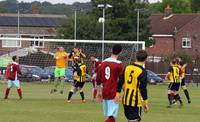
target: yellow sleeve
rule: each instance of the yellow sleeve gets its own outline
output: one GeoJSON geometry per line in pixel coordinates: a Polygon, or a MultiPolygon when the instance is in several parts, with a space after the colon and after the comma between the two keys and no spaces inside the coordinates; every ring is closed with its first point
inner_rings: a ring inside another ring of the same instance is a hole
{"type": "Polygon", "coordinates": [[[54,55],[54,59],[56,59],[57,55],[57,51],[54,55]]]}

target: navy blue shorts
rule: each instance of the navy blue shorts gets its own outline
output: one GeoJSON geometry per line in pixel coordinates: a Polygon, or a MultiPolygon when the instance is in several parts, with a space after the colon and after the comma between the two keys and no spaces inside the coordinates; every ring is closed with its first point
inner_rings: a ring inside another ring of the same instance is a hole
{"type": "Polygon", "coordinates": [[[181,86],[185,86],[186,85],[185,82],[185,78],[183,78],[181,82],[181,86]]]}
{"type": "Polygon", "coordinates": [[[168,89],[172,91],[179,91],[180,83],[170,83],[168,89]]]}
{"type": "Polygon", "coordinates": [[[130,120],[134,120],[141,121],[141,115],[142,107],[136,107],[128,106],[124,105],[124,113],[127,119],[130,120]]]}
{"type": "Polygon", "coordinates": [[[86,82],[82,82],[74,81],[74,87],[77,88],[83,88],[85,83],[86,82]]]}

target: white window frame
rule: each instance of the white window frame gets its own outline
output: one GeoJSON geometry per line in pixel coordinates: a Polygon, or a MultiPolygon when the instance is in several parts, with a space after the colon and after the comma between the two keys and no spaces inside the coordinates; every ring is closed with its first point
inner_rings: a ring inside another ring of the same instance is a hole
{"type": "MultiPolygon", "coordinates": [[[[11,40],[2,40],[2,48],[21,48],[22,43],[21,40],[15,40],[17,41],[11,40]],[[7,45],[9,41],[11,42],[15,42],[15,45],[13,46],[7,45]],[[20,43],[18,46],[18,41],[20,43]]],[[[18,35],[2,35],[2,37],[4,37],[7,38],[5,37],[10,38],[18,38],[18,35]]],[[[21,37],[20,35],[19,39],[21,37]]]]}
{"type": "MultiPolygon", "coordinates": [[[[44,41],[35,41],[31,41],[31,44],[33,42],[33,45],[31,45],[37,48],[44,48],[44,43],[45,45],[44,41]],[[42,44],[42,46],[39,45],[41,42],[42,44]],[[36,42],[38,42],[38,45],[37,44],[36,46],[36,42]]],[[[34,39],[44,39],[44,36],[34,36],[34,39]]]]}
{"type": "Polygon", "coordinates": [[[190,37],[183,37],[182,40],[182,48],[192,48],[192,41],[190,37]],[[185,42],[186,45],[184,45],[185,42]]]}

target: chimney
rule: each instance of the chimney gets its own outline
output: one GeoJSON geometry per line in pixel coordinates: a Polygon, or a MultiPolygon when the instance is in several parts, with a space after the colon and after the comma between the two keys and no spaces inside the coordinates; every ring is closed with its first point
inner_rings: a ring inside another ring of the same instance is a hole
{"type": "Polygon", "coordinates": [[[166,8],[165,7],[164,16],[166,17],[170,16],[172,13],[172,9],[169,4],[168,4],[166,8]]]}
{"type": "Polygon", "coordinates": [[[39,12],[38,8],[36,4],[33,4],[32,7],[32,14],[38,14],[39,12]]]}

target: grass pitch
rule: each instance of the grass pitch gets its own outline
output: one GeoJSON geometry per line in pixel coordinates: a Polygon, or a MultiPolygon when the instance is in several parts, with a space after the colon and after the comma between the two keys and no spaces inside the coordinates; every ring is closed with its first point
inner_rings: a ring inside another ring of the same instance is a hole
{"type": "MultiPolygon", "coordinates": [[[[52,85],[48,84],[41,84],[23,83],[22,85],[24,96],[23,94],[24,100],[18,100],[18,96],[15,88],[12,89],[9,100],[3,100],[3,92],[0,93],[1,98],[0,101],[0,122],[103,122],[104,119],[102,109],[102,105],[99,103],[91,101],[91,84],[86,84],[84,89],[86,96],[86,103],[80,103],[80,97],[78,93],[72,97],[71,103],[64,104],[64,98],[66,98],[71,85],[67,83],[65,92],[62,96],[58,93],[53,94],[49,94],[50,88],[51,90],[52,85]]],[[[189,87],[189,91],[192,99],[192,103],[188,105],[184,95],[182,91],[180,91],[182,98],[184,102],[184,106],[180,109],[177,104],[170,108],[165,107],[168,105],[166,92],[167,86],[165,85],[159,85],[157,86],[148,86],[150,111],[147,114],[143,113],[142,116],[142,122],[200,122],[200,88],[189,87]]],[[[119,115],[116,122],[127,122],[124,116],[123,111],[122,105],[120,105],[119,115]]],[[[0,84],[0,89],[2,92],[6,88],[6,84],[0,84]]]]}

